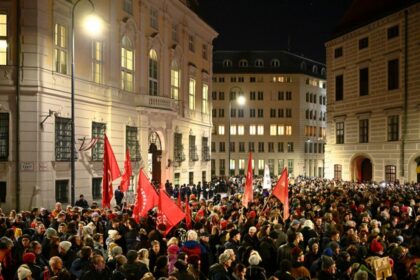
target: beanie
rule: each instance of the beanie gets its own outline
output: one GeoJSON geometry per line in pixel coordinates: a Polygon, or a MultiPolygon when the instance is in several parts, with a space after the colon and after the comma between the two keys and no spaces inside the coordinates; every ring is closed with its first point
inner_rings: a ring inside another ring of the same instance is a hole
{"type": "Polygon", "coordinates": [[[53,238],[51,237],[56,237],[57,235],[57,231],[53,228],[47,228],[47,230],[45,232],[45,236],[49,239],[53,238]]]}
{"type": "Polygon", "coordinates": [[[384,251],[384,249],[382,245],[379,241],[376,240],[378,239],[373,239],[370,245],[370,249],[372,252],[373,253],[379,253],[384,251]]]}
{"type": "Polygon", "coordinates": [[[66,252],[68,252],[70,249],[72,245],[72,243],[68,241],[62,241],[59,243],[59,247],[60,247],[66,252]]]}
{"type": "Polygon", "coordinates": [[[19,267],[17,272],[18,278],[19,280],[23,280],[32,275],[32,273],[29,267],[25,264],[24,264],[19,267]]]}
{"type": "Polygon", "coordinates": [[[23,254],[22,261],[25,264],[35,263],[36,259],[36,257],[34,253],[30,252],[31,253],[27,253],[23,254]]]}

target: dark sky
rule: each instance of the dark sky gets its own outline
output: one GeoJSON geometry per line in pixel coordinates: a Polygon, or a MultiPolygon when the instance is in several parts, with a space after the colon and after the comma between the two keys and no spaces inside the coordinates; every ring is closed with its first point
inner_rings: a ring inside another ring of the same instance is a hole
{"type": "Polygon", "coordinates": [[[325,62],[325,51],[324,44],[330,37],[334,29],[353,0],[224,0],[198,0],[200,13],[202,18],[219,33],[219,37],[214,41],[214,50],[287,50],[290,43],[290,51],[321,62],[325,62]]]}

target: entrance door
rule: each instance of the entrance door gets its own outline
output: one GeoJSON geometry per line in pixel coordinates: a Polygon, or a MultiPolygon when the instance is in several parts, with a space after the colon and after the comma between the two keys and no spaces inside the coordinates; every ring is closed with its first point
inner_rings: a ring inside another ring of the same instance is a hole
{"type": "Polygon", "coordinates": [[[352,172],[353,174],[352,179],[360,183],[361,182],[367,182],[372,180],[373,169],[371,160],[369,158],[362,156],[357,156],[352,162],[352,172]]]}
{"type": "Polygon", "coordinates": [[[161,179],[161,165],[162,151],[157,149],[157,146],[153,143],[151,143],[149,149],[149,154],[151,154],[152,174],[152,181],[160,185],[161,179]]]}
{"type": "Polygon", "coordinates": [[[361,181],[364,182],[371,181],[372,179],[372,164],[370,160],[370,159],[365,158],[361,163],[361,181]]]}

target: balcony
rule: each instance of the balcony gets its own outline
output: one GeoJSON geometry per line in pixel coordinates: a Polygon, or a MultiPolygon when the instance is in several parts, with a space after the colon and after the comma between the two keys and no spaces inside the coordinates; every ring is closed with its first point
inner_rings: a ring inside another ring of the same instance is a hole
{"type": "Polygon", "coordinates": [[[195,145],[194,147],[190,147],[189,155],[190,159],[190,161],[197,161],[199,160],[197,152],[197,148],[195,145]]]}
{"type": "Polygon", "coordinates": [[[179,101],[166,97],[157,96],[153,96],[141,94],[141,95],[136,96],[136,104],[137,106],[150,108],[166,110],[177,112],[179,111],[179,101]]]}
{"type": "Polygon", "coordinates": [[[202,160],[205,161],[209,161],[211,160],[210,151],[209,153],[209,148],[210,147],[206,146],[203,148],[202,155],[202,160]]]}

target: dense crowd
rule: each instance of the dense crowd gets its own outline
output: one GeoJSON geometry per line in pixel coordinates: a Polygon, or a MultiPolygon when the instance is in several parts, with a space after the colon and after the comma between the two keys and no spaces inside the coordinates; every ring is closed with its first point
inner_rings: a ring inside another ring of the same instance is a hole
{"type": "Polygon", "coordinates": [[[420,186],[416,184],[365,184],[318,179],[308,179],[298,178],[289,184],[290,218],[283,222],[282,204],[270,192],[261,188],[261,180],[256,179],[254,199],[246,208],[241,205],[243,178],[237,177],[228,180],[215,180],[210,183],[174,187],[167,181],[164,188],[183,209],[188,197],[191,210],[192,226],[182,222],[165,235],[167,229],[165,224],[157,224],[156,207],[137,223],[132,217],[133,206],[124,201],[124,194],[116,191],[117,205],[112,209],[101,209],[94,203],[87,203],[82,194],[74,207],[68,206],[63,210],[61,203],[56,203],[54,209],[37,208],[27,211],[4,213],[0,210],[0,245],[1,279],[64,279],[136,279],[208,279],[212,280],[227,279],[354,279],[359,280],[376,279],[374,261],[384,257],[389,257],[391,279],[418,279],[420,252],[420,186]]]}

